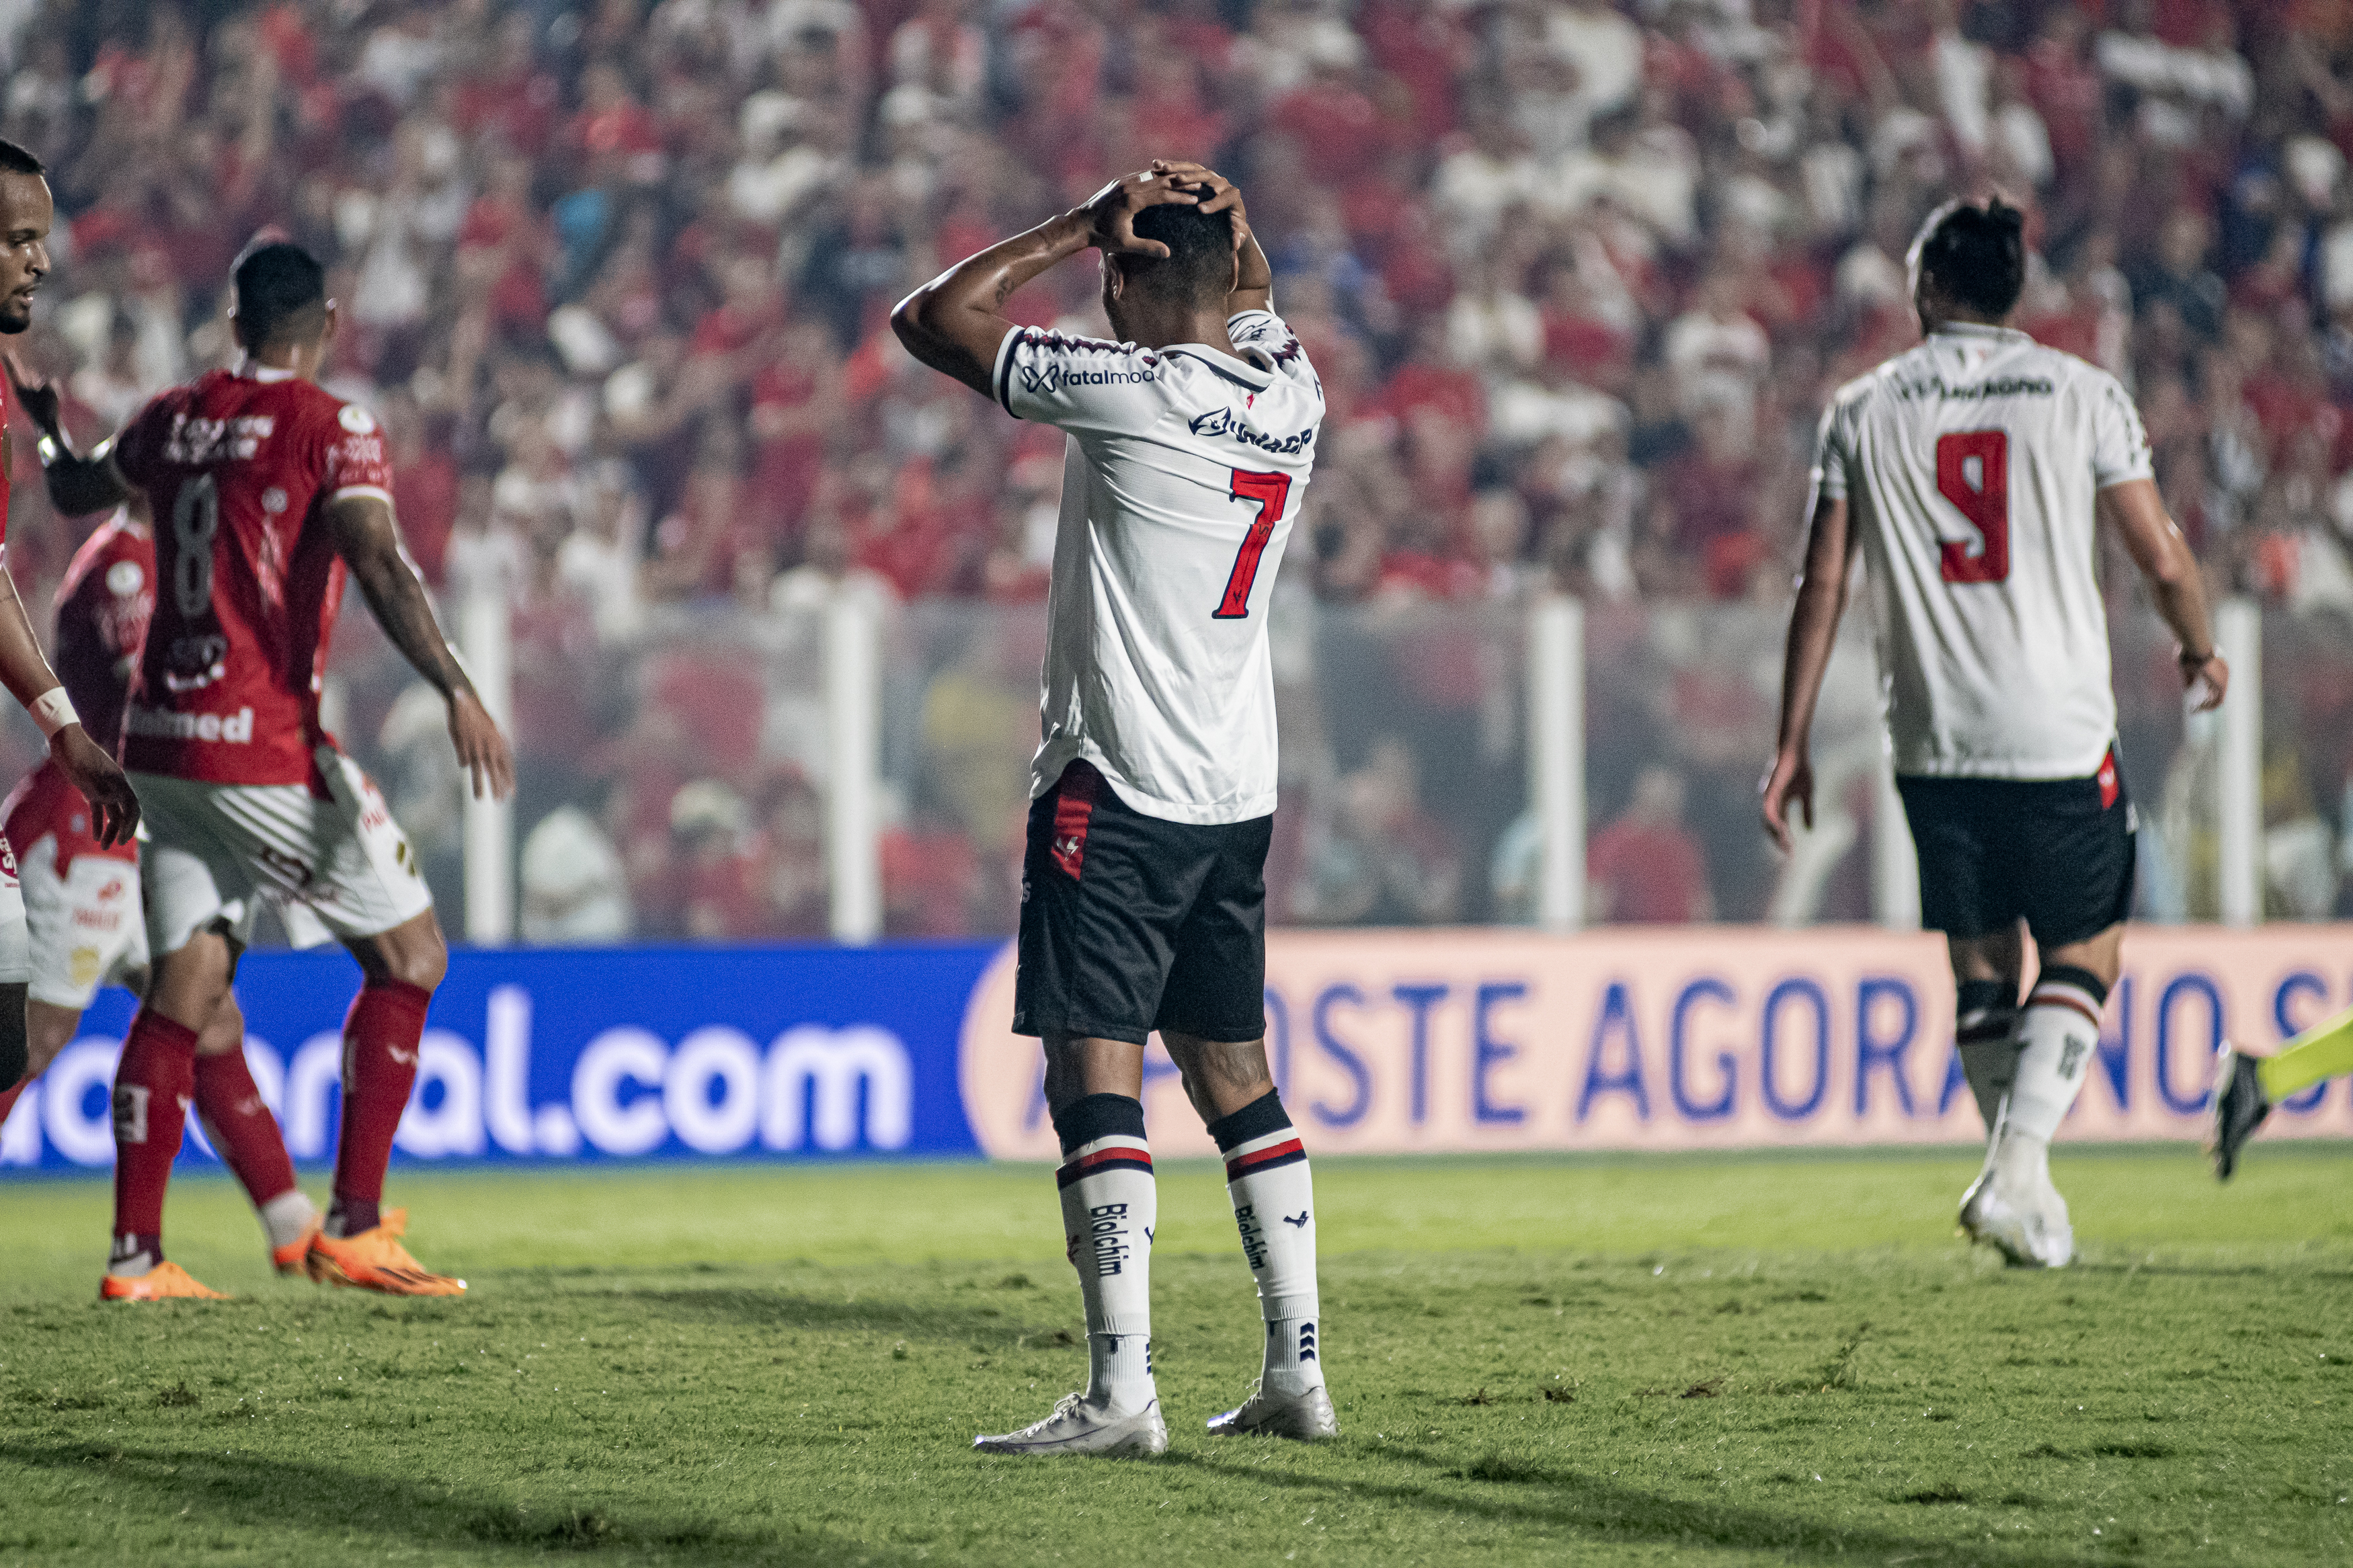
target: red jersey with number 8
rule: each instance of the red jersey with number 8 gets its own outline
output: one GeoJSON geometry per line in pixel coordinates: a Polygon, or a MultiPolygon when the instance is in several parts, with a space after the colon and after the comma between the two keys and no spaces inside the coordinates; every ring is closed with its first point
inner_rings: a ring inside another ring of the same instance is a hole
{"type": "Polygon", "coordinates": [[[2005,328],[1954,323],[1840,390],[1823,417],[1816,479],[1819,497],[1846,500],[1873,599],[1896,773],[1910,775],[2027,780],[2091,778],[2114,742],[2116,719],[2105,608],[2094,570],[2097,491],[2154,473],[2147,437],[2128,395],[2107,372],[2005,328]]]}
{"type": "Polygon", "coordinates": [[[328,738],[318,721],[321,680],[346,575],[323,513],[332,499],[356,493],[391,498],[391,475],[382,433],[368,412],[286,372],[213,372],[155,398],[121,435],[114,459],[126,478],[145,491],[153,513],[157,579],[153,615],[124,719],[125,769],[228,785],[312,783],[314,747],[328,738]]]}

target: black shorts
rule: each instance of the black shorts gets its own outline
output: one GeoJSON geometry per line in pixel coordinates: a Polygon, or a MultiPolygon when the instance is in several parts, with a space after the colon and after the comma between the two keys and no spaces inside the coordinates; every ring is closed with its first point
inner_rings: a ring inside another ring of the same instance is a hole
{"type": "Polygon", "coordinates": [[[1897,783],[1918,854],[1923,925],[1953,937],[1970,938],[2010,931],[2022,917],[2042,949],[2088,939],[2127,919],[2134,897],[2136,863],[2134,814],[2111,752],[2098,774],[2078,779],[2035,781],[1899,776],[1897,783]]]}
{"type": "Polygon", "coordinates": [[[1024,865],[1013,1029],[1022,1035],[1101,1037],[1143,1044],[1153,1030],[1166,1028],[1220,1043],[1256,1040],[1264,1034],[1264,865],[1271,839],[1271,815],[1230,825],[1188,825],[1147,816],[1124,805],[1092,764],[1076,761],[1030,808],[1024,865]]]}

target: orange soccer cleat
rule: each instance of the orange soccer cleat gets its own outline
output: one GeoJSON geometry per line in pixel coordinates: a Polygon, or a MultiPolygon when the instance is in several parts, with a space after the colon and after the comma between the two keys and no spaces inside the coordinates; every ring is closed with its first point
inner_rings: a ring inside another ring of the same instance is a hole
{"type": "Polygon", "coordinates": [[[468,1289],[464,1280],[427,1272],[397,1239],[406,1232],[406,1209],[385,1210],[377,1226],[348,1237],[332,1237],[322,1230],[311,1233],[305,1262],[311,1279],[318,1282],[408,1296],[457,1296],[468,1289]]]}
{"type": "Polygon", "coordinates": [[[132,1279],[110,1275],[102,1276],[100,1298],[102,1301],[116,1300],[136,1301],[167,1300],[225,1300],[232,1298],[202,1285],[174,1262],[160,1261],[145,1274],[132,1279]]]}
{"type": "Polygon", "coordinates": [[[277,1273],[290,1276],[304,1273],[306,1262],[313,1239],[320,1234],[321,1225],[314,1220],[309,1229],[296,1240],[271,1249],[271,1263],[277,1273]]]}

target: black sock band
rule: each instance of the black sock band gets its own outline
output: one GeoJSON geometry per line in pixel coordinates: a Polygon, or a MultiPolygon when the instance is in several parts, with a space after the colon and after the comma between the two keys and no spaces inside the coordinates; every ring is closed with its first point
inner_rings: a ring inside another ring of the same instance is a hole
{"type": "Polygon", "coordinates": [[[1110,1136],[1124,1135],[1141,1140],[1146,1135],[1141,1101],[1130,1097],[1107,1093],[1085,1096],[1050,1113],[1063,1155],[1090,1142],[1110,1136]]]}
{"type": "Polygon", "coordinates": [[[2015,984],[2008,981],[1981,979],[1958,982],[1957,1003],[1957,1041],[1963,1044],[1985,1043],[2007,1038],[2012,1032],[2018,1013],[2015,984]]]}
{"type": "Polygon", "coordinates": [[[2062,984],[2081,990],[2091,997],[2096,1006],[2104,1006],[2108,994],[2108,987],[2093,973],[2079,967],[2061,964],[2044,967],[2037,976],[2036,988],[2038,992],[2044,984],[2062,984]]]}
{"type": "Polygon", "coordinates": [[[1282,1108],[1278,1092],[1272,1091],[1208,1125],[1208,1131],[1222,1152],[1228,1152],[1241,1143],[1292,1128],[1293,1123],[1282,1108]]]}

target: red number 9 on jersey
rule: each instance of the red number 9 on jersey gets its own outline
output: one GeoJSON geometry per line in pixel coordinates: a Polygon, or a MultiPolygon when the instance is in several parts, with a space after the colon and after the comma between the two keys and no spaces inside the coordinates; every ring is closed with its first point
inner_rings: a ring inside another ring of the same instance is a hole
{"type": "Polygon", "coordinates": [[[1992,583],[2006,580],[2010,568],[2010,534],[2007,488],[2007,433],[1998,429],[1941,435],[1936,443],[1936,489],[1981,535],[1980,548],[1972,554],[1964,542],[1945,542],[1940,544],[1941,575],[1945,582],[1958,584],[1992,583]]]}

